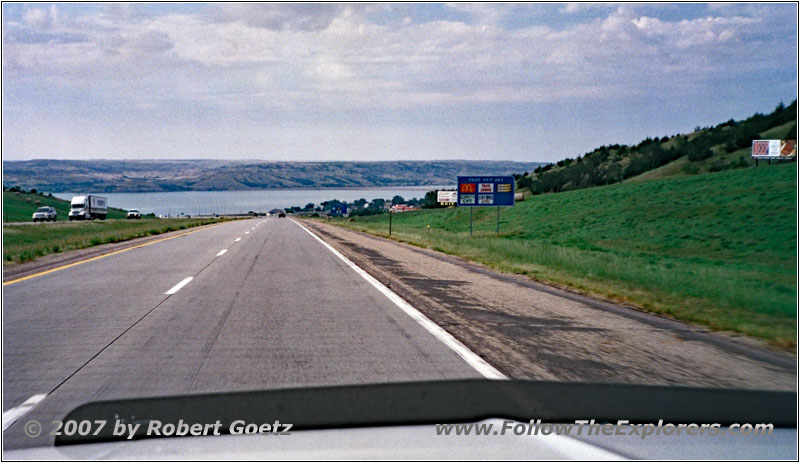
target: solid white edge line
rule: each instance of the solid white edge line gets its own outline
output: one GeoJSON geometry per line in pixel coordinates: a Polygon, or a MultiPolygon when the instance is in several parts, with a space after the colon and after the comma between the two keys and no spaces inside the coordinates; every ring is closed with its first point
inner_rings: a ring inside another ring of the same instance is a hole
{"type": "Polygon", "coordinates": [[[223,249],[218,253],[215,255],[218,257],[224,255],[227,251],[227,249],[223,249]]]}
{"type": "Polygon", "coordinates": [[[182,287],[183,287],[191,281],[194,280],[192,276],[186,278],[174,286],[166,292],[163,294],[170,295],[177,293],[182,287]]]}
{"type": "Polygon", "coordinates": [[[472,367],[488,379],[504,380],[508,378],[441,327],[435,323],[387,287],[373,277],[334,248],[297,221],[291,220],[325,246],[330,251],[349,266],[358,274],[367,281],[430,333],[446,345],[472,367]]]}
{"type": "Polygon", "coordinates": [[[574,460],[595,461],[616,461],[625,460],[626,458],[602,447],[595,446],[590,443],[579,440],[577,438],[567,435],[550,434],[544,437],[548,440],[545,441],[555,448],[568,459],[574,460]]]}
{"type": "Polygon", "coordinates": [[[7,429],[19,419],[33,408],[47,396],[47,394],[36,394],[28,399],[22,404],[2,413],[3,432],[7,429]]]}

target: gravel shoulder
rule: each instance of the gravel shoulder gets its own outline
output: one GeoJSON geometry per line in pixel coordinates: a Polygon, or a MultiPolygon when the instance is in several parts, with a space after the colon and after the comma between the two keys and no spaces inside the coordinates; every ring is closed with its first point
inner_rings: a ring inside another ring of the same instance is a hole
{"type": "Polygon", "coordinates": [[[373,276],[386,285],[510,378],[578,382],[602,382],[789,390],[796,391],[796,357],[767,348],[752,338],[708,331],[704,328],[581,295],[532,281],[525,277],[500,273],[475,263],[434,251],[420,248],[313,220],[302,220],[303,224],[373,276]]]}

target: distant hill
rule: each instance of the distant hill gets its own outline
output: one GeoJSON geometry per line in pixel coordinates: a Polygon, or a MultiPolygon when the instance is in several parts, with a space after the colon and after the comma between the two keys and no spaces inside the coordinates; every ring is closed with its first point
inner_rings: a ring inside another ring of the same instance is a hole
{"type": "Polygon", "coordinates": [[[507,175],[532,170],[544,163],[536,162],[442,160],[438,161],[344,162],[269,162],[206,160],[96,160],[90,161],[41,159],[28,161],[3,161],[3,185],[7,187],[18,186],[24,189],[36,188],[40,192],[73,192],[77,191],[106,192],[217,191],[280,188],[343,188],[435,185],[454,184],[458,175],[507,175]]]}
{"type": "Polygon", "coordinates": [[[781,103],[772,113],[766,115],[758,113],[742,121],[729,120],[712,127],[697,127],[693,133],[645,139],[635,146],[621,145],[602,146],[574,159],[569,158],[537,168],[530,175],[518,177],[518,187],[528,189],[534,194],[558,192],[616,183],[728,170],[749,167],[755,164],[751,156],[751,144],[753,139],[797,139],[797,100],[786,106],[781,103]]]}

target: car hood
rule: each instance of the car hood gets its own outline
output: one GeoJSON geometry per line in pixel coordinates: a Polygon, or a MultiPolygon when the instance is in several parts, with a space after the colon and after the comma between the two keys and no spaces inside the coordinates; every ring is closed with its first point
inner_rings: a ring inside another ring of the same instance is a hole
{"type": "MultiPolygon", "coordinates": [[[[793,455],[796,447],[796,432],[796,391],[763,391],[703,388],[518,381],[460,380],[306,388],[117,400],[88,403],[69,413],[63,421],[107,420],[110,424],[120,419],[126,423],[146,423],[157,420],[163,423],[221,423],[222,436],[165,438],[146,437],[145,425],[132,435],[133,441],[114,435],[109,425],[96,435],[59,437],[48,442],[27,439],[25,446],[44,448],[26,450],[3,449],[23,458],[36,456],[23,452],[107,452],[101,455],[92,453],[91,458],[116,458],[130,455],[116,452],[132,452],[139,456],[164,451],[174,456],[192,452],[191,446],[232,449],[241,445],[259,452],[265,439],[272,449],[277,442],[286,442],[286,449],[311,451],[310,455],[328,458],[349,457],[346,453],[325,454],[325,446],[314,446],[302,437],[295,441],[293,436],[335,436],[349,446],[338,449],[344,452],[351,451],[349,444],[358,442],[365,448],[379,451],[357,435],[369,427],[391,436],[402,426],[412,437],[405,443],[409,458],[428,441],[433,448],[458,449],[442,439],[461,437],[436,435],[435,424],[472,423],[488,419],[502,419],[528,423],[532,418],[551,423],[573,423],[577,420],[592,419],[602,423],[628,419],[631,423],[652,423],[662,420],[673,423],[770,423],[781,430],[772,436],[747,436],[738,447],[730,437],[723,442],[717,437],[708,443],[717,453],[678,453],[685,447],[702,446],[702,439],[695,435],[687,442],[681,442],[668,435],[658,458],[688,458],[711,454],[718,458],[741,455],[743,450],[769,448],[774,455],[793,455]],[[291,439],[280,440],[286,436],[248,436],[223,435],[237,419],[249,423],[270,423],[276,420],[293,424],[291,439]],[[425,434],[436,440],[416,439],[425,434]],[[299,442],[294,448],[288,442],[299,442]]],[[[611,454],[654,457],[652,451],[658,440],[638,441],[635,436],[632,441],[582,440],[596,451],[609,448],[611,454]]],[[[554,459],[561,448],[555,440],[514,441],[508,452],[516,446],[529,450],[537,448],[554,459]]],[[[503,440],[492,440],[493,436],[465,436],[502,447],[503,440]]],[[[23,418],[4,433],[21,433],[23,418]]],[[[586,458],[596,459],[602,457],[587,453],[586,458]]],[[[527,453],[528,458],[539,458],[536,453],[527,453]]],[[[292,458],[288,453],[274,458],[292,458]]],[[[573,442],[576,438],[560,436],[573,442]]],[[[576,457],[563,452],[562,457],[576,457]]],[[[504,453],[510,459],[515,453],[504,453]]]]}

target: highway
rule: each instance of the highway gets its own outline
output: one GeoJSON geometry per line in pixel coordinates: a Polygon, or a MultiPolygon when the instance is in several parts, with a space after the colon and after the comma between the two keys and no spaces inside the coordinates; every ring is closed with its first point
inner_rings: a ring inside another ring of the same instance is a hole
{"type": "Polygon", "coordinates": [[[46,423],[60,418],[80,404],[100,400],[310,386],[444,379],[492,377],[493,369],[458,349],[467,349],[418,320],[395,299],[299,224],[287,219],[263,218],[230,222],[16,282],[4,282],[3,309],[3,375],[4,449],[50,444],[50,437],[28,438],[23,432],[23,423],[33,419],[46,423]]]}
{"type": "Polygon", "coordinates": [[[507,274],[501,274],[463,260],[319,222],[272,218],[231,221],[127,243],[127,247],[65,252],[62,263],[40,267],[40,273],[9,272],[3,285],[3,449],[51,445],[51,436],[26,437],[23,426],[32,419],[47,424],[86,403],[104,400],[337,385],[477,378],[695,386],[796,391],[795,358],[741,340],[708,332],[699,327],[588,298],[507,274]]]}

